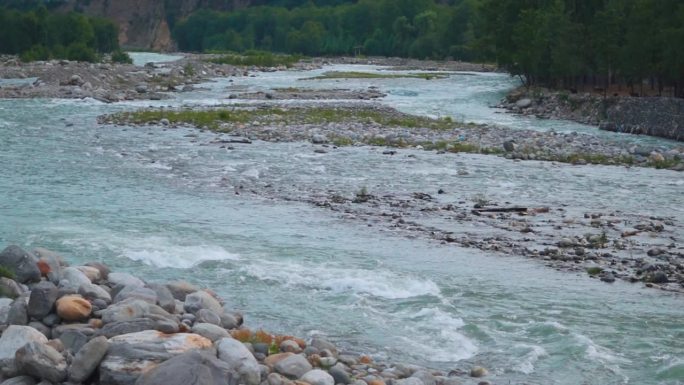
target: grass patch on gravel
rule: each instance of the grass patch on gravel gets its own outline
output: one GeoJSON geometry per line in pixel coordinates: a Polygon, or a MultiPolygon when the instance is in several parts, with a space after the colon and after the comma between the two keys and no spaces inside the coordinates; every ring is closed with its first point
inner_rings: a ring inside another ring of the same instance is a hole
{"type": "Polygon", "coordinates": [[[171,125],[188,124],[202,128],[206,128],[218,131],[229,131],[230,124],[252,124],[256,122],[260,125],[269,124],[314,124],[337,123],[354,123],[375,124],[386,127],[425,128],[440,130],[452,129],[459,126],[450,119],[435,119],[405,114],[394,111],[386,111],[374,109],[321,107],[305,108],[294,108],[263,107],[259,108],[232,108],[193,110],[189,109],[181,110],[149,109],[115,114],[108,117],[116,124],[132,124],[137,125],[158,123],[163,119],[167,119],[171,125]]]}
{"type": "Polygon", "coordinates": [[[337,79],[385,79],[408,78],[424,79],[425,80],[442,79],[447,78],[449,74],[439,73],[433,73],[427,72],[398,74],[396,73],[391,74],[362,72],[346,71],[329,71],[315,77],[307,78],[301,80],[314,80],[337,79]]]}

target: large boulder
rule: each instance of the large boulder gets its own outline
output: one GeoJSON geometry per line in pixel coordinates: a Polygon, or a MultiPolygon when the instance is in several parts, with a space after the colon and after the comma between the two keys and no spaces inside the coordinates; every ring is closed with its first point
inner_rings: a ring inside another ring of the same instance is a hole
{"type": "Polygon", "coordinates": [[[100,385],[129,385],[135,381],[141,373],[147,372],[162,362],[188,351],[198,349],[212,349],[213,345],[208,339],[195,334],[181,333],[169,335],[156,331],[149,330],[141,332],[116,336],[109,339],[110,346],[107,354],[100,365],[100,385]]]}
{"type": "Polygon", "coordinates": [[[172,314],[176,311],[176,306],[175,299],[168,287],[164,285],[158,284],[149,284],[148,287],[156,293],[157,297],[157,304],[162,308],[168,312],[172,314]]]}
{"type": "Polygon", "coordinates": [[[48,315],[52,310],[58,297],[59,292],[57,287],[51,281],[44,281],[37,284],[32,288],[28,304],[28,315],[33,318],[40,319],[48,315]]]}
{"type": "Polygon", "coordinates": [[[89,285],[93,282],[80,270],[74,267],[68,267],[62,270],[62,281],[68,281],[68,286],[77,290],[83,285],[89,285]]]}
{"type": "Polygon", "coordinates": [[[91,303],[79,295],[67,295],[58,299],[56,303],[57,313],[61,319],[72,322],[75,321],[85,320],[90,316],[92,309],[91,303]]]}
{"type": "Polygon", "coordinates": [[[330,374],[325,371],[318,369],[314,369],[304,374],[300,379],[300,380],[312,385],[335,385],[335,380],[330,374]]]}
{"type": "Polygon", "coordinates": [[[190,351],[170,359],[147,372],[138,378],[135,385],[236,385],[237,381],[231,373],[231,370],[226,363],[219,360],[214,356],[205,352],[194,351],[190,351]]]}
{"type": "Polygon", "coordinates": [[[200,309],[196,314],[196,322],[213,324],[218,326],[221,325],[221,319],[220,315],[211,310],[207,309],[200,309]]]}
{"type": "Polygon", "coordinates": [[[41,274],[37,264],[38,260],[37,257],[15,245],[11,245],[0,252],[0,266],[4,266],[13,272],[14,272],[16,281],[22,283],[36,282],[40,281],[41,274]]]}
{"type": "Polygon", "coordinates": [[[98,299],[103,301],[108,304],[112,302],[111,296],[109,292],[100,286],[95,284],[85,284],[80,286],[78,290],[78,294],[91,301],[98,299]]]}
{"type": "Polygon", "coordinates": [[[292,379],[297,379],[301,378],[304,374],[313,369],[312,365],[308,361],[303,355],[292,355],[276,363],[274,366],[275,371],[292,379]]]}
{"type": "Polygon", "coordinates": [[[166,286],[172,294],[174,298],[181,301],[185,301],[187,295],[191,294],[198,291],[200,289],[186,281],[176,281],[167,284],[166,286]]]}
{"type": "Polygon", "coordinates": [[[144,301],[133,299],[124,301],[114,304],[103,310],[101,315],[104,323],[129,321],[140,318],[144,318],[150,314],[150,304],[144,301]]]}
{"type": "Polygon", "coordinates": [[[141,300],[147,302],[151,304],[155,304],[159,301],[156,292],[153,290],[145,287],[137,286],[124,286],[116,295],[113,300],[114,304],[129,299],[136,299],[141,300]]]}
{"type": "Polygon", "coordinates": [[[65,349],[73,353],[77,352],[88,342],[88,338],[85,334],[78,330],[70,329],[72,330],[67,330],[61,333],[58,338],[62,343],[65,349]]]}
{"type": "Polygon", "coordinates": [[[101,329],[97,330],[96,334],[109,338],[120,335],[135,333],[148,330],[156,330],[156,321],[149,318],[139,318],[134,320],[125,321],[111,322],[104,325],[101,329]]]}
{"type": "Polygon", "coordinates": [[[107,352],[109,345],[106,337],[102,336],[92,339],[81,348],[75,356],[68,371],[69,378],[72,382],[81,383],[88,379],[99,365],[107,352]]]}
{"type": "Polygon", "coordinates": [[[17,370],[21,373],[45,380],[55,383],[62,382],[66,377],[67,371],[67,364],[65,359],[59,352],[49,345],[41,342],[31,341],[16,351],[15,362],[17,370]]]}
{"type": "Polygon", "coordinates": [[[18,349],[31,342],[47,343],[47,338],[43,334],[31,327],[25,326],[12,325],[5,330],[0,338],[0,370],[3,375],[10,377],[17,374],[15,363],[15,356],[18,349]]]}
{"type": "Polygon", "coordinates": [[[184,304],[184,310],[189,313],[195,314],[202,309],[207,309],[219,314],[223,314],[223,309],[219,301],[215,299],[212,295],[205,291],[198,291],[193,293],[186,296],[184,304]]]}
{"type": "Polygon", "coordinates": [[[132,286],[136,286],[140,287],[145,286],[144,282],[138,278],[130,274],[126,273],[108,273],[108,281],[113,285],[132,286]]]}
{"type": "Polygon", "coordinates": [[[241,383],[248,385],[257,385],[260,383],[261,373],[259,365],[257,361],[250,351],[246,348],[244,344],[237,340],[230,338],[224,338],[216,342],[216,346],[218,353],[218,358],[222,361],[226,362],[231,371],[239,378],[241,383]]]}
{"type": "Polygon", "coordinates": [[[221,339],[230,337],[230,334],[226,330],[219,326],[213,324],[205,323],[195,323],[192,328],[192,332],[200,335],[212,341],[216,341],[221,339]]]}

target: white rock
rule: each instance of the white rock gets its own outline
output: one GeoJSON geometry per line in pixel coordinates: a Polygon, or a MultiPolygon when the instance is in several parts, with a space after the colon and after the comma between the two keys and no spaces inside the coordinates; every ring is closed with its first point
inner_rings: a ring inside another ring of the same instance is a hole
{"type": "Polygon", "coordinates": [[[312,385],[335,385],[335,381],[331,375],[324,371],[319,369],[314,369],[304,374],[300,379],[301,380],[308,383],[312,385]]]}

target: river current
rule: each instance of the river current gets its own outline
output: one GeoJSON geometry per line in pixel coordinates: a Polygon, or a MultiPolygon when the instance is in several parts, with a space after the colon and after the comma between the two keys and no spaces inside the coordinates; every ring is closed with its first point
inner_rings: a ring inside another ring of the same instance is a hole
{"type": "MultiPolygon", "coordinates": [[[[215,289],[231,307],[245,312],[248,326],[303,336],[323,334],[346,349],[387,359],[447,370],[482,364],[493,374],[489,381],[499,384],[684,384],[684,298],[620,282],[610,285],[579,275],[558,272],[535,261],[460,248],[392,233],[307,204],[234,193],[242,181],[266,181],[289,191],[309,193],[334,187],[352,192],[360,189],[422,191],[421,186],[444,186],[449,200],[483,194],[491,198],[544,205],[564,204],[574,211],[613,210],[684,218],[684,175],[678,172],[617,167],[560,165],[541,162],[516,163],[497,157],[474,155],[443,155],[407,149],[414,157],[392,162],[370,147],[349,147],[329,154],[315,154],[308,143],[254,143],[231,151],[206,145],[215,135],[197,130],[98,126],[97,115],[152,105],[208,105],[228,102],[227,95],[235,90],[266,90],[279,87],[320,88],[366,88],[373,85],[389,95],[380,102],[411,113],[529,129],[585,132],[644,145],[669,147],[672,142],[603,132],[580,124],[507,115],[491,108],[516,81],[502,74],[457,73],[444,80],[390,79],[339,81],[300,80],[329,69],[304,72],[275,72],[205,84],[205,89],[183,94],[172,100],[105,105],[93,100],[0,100],[0,246],[46,247],[63,253],[72,264],[96,259],[154,282],[180,278],[215,289]],[[469,170],[467,179],[457,175],[460,168],[469,170]]],[[[381,68],[338,66],[333,69],[377,70],[381,68]]]]}

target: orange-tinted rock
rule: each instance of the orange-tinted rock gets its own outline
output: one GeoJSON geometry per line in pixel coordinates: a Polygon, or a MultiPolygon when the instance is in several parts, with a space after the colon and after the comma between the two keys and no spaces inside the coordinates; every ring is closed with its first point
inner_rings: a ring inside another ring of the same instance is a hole
{"type": "Polygon", "coordinates": [[[321,357],[317,354],[313,354],[308,357],[310,363],[315,367],[321,367],[321,357]]]}
{"type": "Polygon", "coordinates": [[[57,300],[56,305],[58,317],[66,321],[77,321],[86,319],[90,316],[92,309],[91,303],[79,295],[67,295],[57,300]]]}
{"type": "Polygon", "coordinates": [[[272,367],[276,364],[284,359],[289,357],[293,355],[293,353],[277,353],[279,354],[274,354],[270,355],[264,359],[264,364],[270,367],[272,367]]]}
{"type": "Polygon", "coordinates": [[[40,259],[37,263],[37,265],[40,271],[41,275],[41,276],[46,277],[52,270],[50,266],[46,260],[40,259]]]}
{"type": "Polygon", "coordinates": [[[368,382],[368,385],[385,385],[385,382],[379,379],[375,379],[368,382]]]}
{"type": "Polygon", "coordinates": [[[103,322],[101,319],[93,318],[94,319],[90,319],[88,323],[90,327],[91,327],[94,329],[99,329],[103,327],[103,322]]]}
{"type": "Polygon", "coordinates": [[[363,364],[369,364],[373,362],[372,358],[368,356],[364,355],[359,358],[359,362],[363,364]]]}

